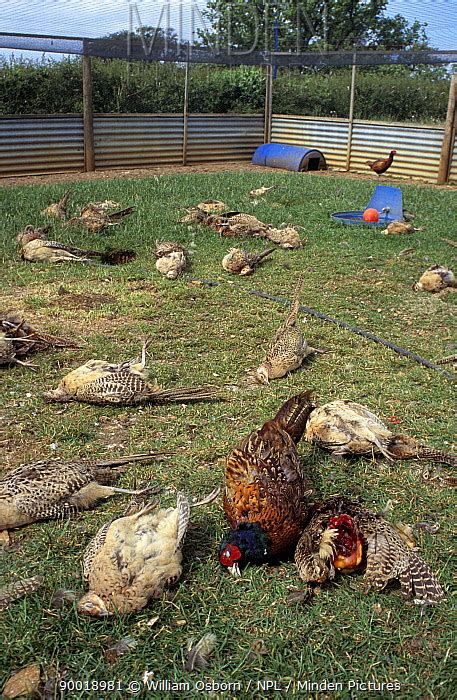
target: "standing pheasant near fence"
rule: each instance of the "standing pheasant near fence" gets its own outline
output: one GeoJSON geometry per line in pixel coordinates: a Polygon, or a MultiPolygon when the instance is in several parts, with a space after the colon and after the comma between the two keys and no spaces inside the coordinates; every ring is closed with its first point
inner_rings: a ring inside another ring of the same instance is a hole
{"type": "Polygon", "coordinates": [[[364,580],[365,590],[382,590],[392,579],[399,579],[403,594],[420,604],[433,604],[444,598],[444,592],[429,567],[415,551],[414,544],[405,534],[401,528],[385,520],[382,514],[373,513],[358,503],[342,497],[335,497],[314,506],[311,517],[297,545],[295,559],[300,576],[305,581],[311,583],[322,583],[335,577],[336,571],[352,571],[366,566],[364,580]]]}
{"type": "Polygon", "coordinates": [[[398,152],[395,150],[391,150],[389,155],[386,159],[380,158],[374,161],[366,161],[366,164],[379,176],[385,173],[391,166],[393,162],[394,157],[398,152]]]}
{"type": "Polygon", "coordinates": [[[296,446],[302,436],[308,416],[314,407],[309,392],[303,392],[285,402],[274,418],[268,421],[258,430],[254,430],[233,449],[227,460],[225,472],[224,510],[231,527],[230,531],[224,538],[219,550],[219,562],[233,574],[239,575],[241,567],[248,563],[261,563],[285,553],[296,544],[304,527],[308,508],[307,498],[312,492],[299,458],[296,446]]]}

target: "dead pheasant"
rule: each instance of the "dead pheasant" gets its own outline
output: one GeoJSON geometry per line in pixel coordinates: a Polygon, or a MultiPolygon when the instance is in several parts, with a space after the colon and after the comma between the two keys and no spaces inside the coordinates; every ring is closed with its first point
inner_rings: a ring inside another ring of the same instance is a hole
{"type": "Polygon", "coordinates": [[[43,395],[45,400],[51,402],[60,402],[77,401],[98,404],[135,405],[149,402],[158,405],[170,403],[180,403],[217,398],[220,394],[217,389],[210,387],[196,387],[172,389],[163,389],[148,382],[145,375],[146,357],[146,344],[144,344],[141,357],[116,364],[98,360],[90,360],[64,377],[59,384],[58,388],[47,392],[43,395]]]}
{"type": "Polygon", "coordinates": [[[52,203],[45,208],[42,212],[43,215],[51,218],[55,218],[59,219],[63,221],[66,219],[68,202],[71,192],[71,190],[67,190],[58,202],[52,203]]]}
{"type": "Polygon", "coordinates": [[[416,552],[410,538],[405,533],[403,528],[390,523],[380,514],[373,513],[356,502],[340,497],[335,497],[314,506],[311,517],[297,545],[295,556],[295,561],[301,578],[308,583],[322,583],[335,577],[336,571],[352,571],[365,566],[364,584],[366,592],[383,590],[390,580],[399,579],[403,594],[418,604],[435,604],[444,597],[444,592],[429,567],[416,552]]]}
{"type": "Polygon", "coordinates": [[[287,226],[283,228],[277,228],[269,227],[265,234],[256,234],[261,237],[265,238],[279,245],[279,247],[286,249],[296,249],[302,246],[303,244],[298,232],[294,227],[287,226]]]}
{"type": "Polygon", "coordinates": [[[232,274],[237,274],[243,276],[252,274],[262,261],[265,258],[272,253],[276,249],[272,248],[268,249],[259,254],[250,253],[244,250],[237,248],[231,248],[222,260],[222,265],[223,269],[232,274]]]}
{"type": "Polygon", "coordinates": [[[383,454],[388,460],[400,459],[425,459],[446,463],[452,466],[457,466],[457,458],[442,451],[428,448],[409,436],[401,434],[395,434],[383,423],[379,417],[370,411],[367,407],[349,400],[336,400],[315,409],[310,415],[305,432],[306,440],[331,451],[336,459],[349,455],[373,454],[383,454]]]}
{"type": "Polygon", "coordinates": [[[253,189],[249,192],[249,196],[253,198],[261,197],[263,196],[270,191],[278,188],[280,186],[276,185],[275,185],[268,187],[264,186],[258,187],[260,188],[253,189]]]}
{"type": "Polygon", "coordinates": [[[99,232],[107,227],[119,225],[127,215],[129,215],[136,210],[132,207],[128,207],[122,210],[109,213],[109,208],[113,205],[117,206],[118,203],[106,201],[108,202],[90,203],[83,208],[79,216],[74,217],[66,222],[65,226],[76,225],[80,225],[92,232],[99,232]]]}
{"type": "Polygon", "coordinates": [[[89,250],[83,250],[54,241],[48,240],[46,236],[50,229],[37,229],[32,226],[28,226],[16,236],[21,248],[21,259],[32,262],[47,262],[51,263],[68,262],[87,261],[94,258],[105,264],[124,264],[131,261],[136,257],[136,253],[132,251],[110,251],[104,252],[89,250]]]}
{"type": "Polygon", "coordinates": [[[23,317],[20,313],[14,310],[9,310],[0,314],[0,365],[5,364],[18,364],[25,365],[29,364],[20,359],[28,354],[42,351],[53,348],[64,347],[68,347],[73,348],[78,347],[75,343],[67,339],[40,332],[33,328],[23,317]]]}
{"type": "Polygon", "coordinates": [[[43,584],[44,580],[42,576],[34,576],[30,578],[16,581],[0,588],[0,612],[6,610],[12,602],[35,591],[43,584]]]}
{"type": "MultiPolygon", "coordinates": [[[[152,598],[160,598],[165,590],[177,582],[182,574],[182,548],[189,521],[191,504],[184,494],[178,492],[176,508],[157,508],[156,504],[148,504],[138,512],[111,521],[102,526],[86,549],[83,562],[83,575],[91,590],[78,601],[77,608],[79,613],[99,617],[107,616],[113,612],[128,613],[144,608],[152,598]]],[[[220,493],[218,489],[204,499],[195,505],[211,502],[220,493]]]]}
{"type": "Polygon", "coordinates": [[[156,262],[156,269],[168,279],[176,279],[185,268],[187,264],[187,252],[182,245],[173,241],[163,241],[159,242],[156,242],[156,249],[155,254],[157,259],[156,262]]]}
{"type": "Polygon", "coordinates": [[[142,492],[119,488],[110,485],[124,469],[124,465],[133,462],[145,462],[161,457],[166,453],[151,453],[127,455],[123,457],[97,461],[86,460],[67,462],[59,460],[44,460],[26,464],[6,473],[0,480],[0,530],[12,529],[41,520],[65,517],[76,513],[80,510],[92,508],[100,499],[109,497],[119,492],[133,494],[146,493],[148,490],[142,492]]]}
{"type": "Polygon", "coordinates": [[[308,479],[301,464],[296,445],[301,439],[308,415],[314,407],[309,392],[303,392],[285,402],[274,417],[257,430],[253,431],[238,444],[228,456],[225,471],[224,511],[231,527],[230,531],[224,538],[219,550],[219,562],[233,574],[240,575],[240,567],[248,563],[262,563],[285,553],[296,544],[304,527],[308,510],[308,498],[312,492],[308,479]]]}
{"type": "Polygon", "coordinates": [[[415,227],[411,223],[404,221],[394,221],[389,223],[386,229],[384,229],[381,233],[388,235],[396,235],[409,234],[420,231],[424,229],[415,227]]]}
{"type": "Polygon", "coordinates": [[[256,370],[256,377],[261,383],[268,384],[269,380],[285,376],[289,372],[296,370],[307,356],[313,353],[314,349],[309,346],[301,330],[297,326],[297,319],[300,302],[300,296],[304,283],[304,277],[300,277],[296,286],[290,310],[285,321],[278,330],[270,346],[262,363],[256,370]]]}
{"type": "Polygon", "coordinates": [[[423,290],[433,293],[437,293],[449,288],[457,288],[457,281],[452,270],[444,266],[438,265],[434,265],[430,267],[423,273],[418,282],[413,285],[413,290],[416,291],[423,290]]]}

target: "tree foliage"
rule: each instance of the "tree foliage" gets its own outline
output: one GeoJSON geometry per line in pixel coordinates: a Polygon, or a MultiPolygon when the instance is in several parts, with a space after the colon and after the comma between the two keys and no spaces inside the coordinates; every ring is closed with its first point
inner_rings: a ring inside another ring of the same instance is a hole
{"type": "Polygon", "coordinates": [[[271,50],[275,49],[275,22],[281,51],[334,50],[348,49],[355,45],[371,48],[426,48],[428,44],[425,29],[426,25],[416,21],[410,25],[402,15],[385,16],[388,0],[210,0],[204,13],[211,28],[200,33],[202,43],[238,51],[271,50]]]}

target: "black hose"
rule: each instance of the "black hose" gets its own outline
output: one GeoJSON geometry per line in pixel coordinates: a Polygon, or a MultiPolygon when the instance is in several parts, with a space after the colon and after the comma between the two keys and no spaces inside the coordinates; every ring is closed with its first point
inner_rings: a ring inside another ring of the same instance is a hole
{"type": "MultiPolygon", "coordinates": [[[[456,375],[444,369],[440,366],[410,351],[400,347],[393,343],[383,339],[370,332],[351,325],[343,321],[331,317],[310,307],[300,305],[298,310],[320,319],[334,324],[339,327],[364,337],[382,345],[392,350],[398,354],[409,358],[426,367],[438,371],[451,380],[457,379],[456,375]]],[[[274,296],[261,291],[247,289],[241,285],[230,283],[230,286],[234,287],[246,293],[285,305],[292,304],[289,300],[274,296]]],[[[208,286],[219,286],[225,283],[214,281],[189,278],[189,282],[196,282],[208,286]]]]}

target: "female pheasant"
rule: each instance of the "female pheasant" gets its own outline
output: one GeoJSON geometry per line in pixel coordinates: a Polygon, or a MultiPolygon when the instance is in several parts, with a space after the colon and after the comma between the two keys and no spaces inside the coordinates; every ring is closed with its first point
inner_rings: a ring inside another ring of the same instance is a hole
{"type": "Polygon", "coordinates": [[[297,545],[295,556],[295,561],[301,578],[306,582],[322,583],[335,577],[336,571],[351,571],[366,565],[364,580],[366,590],[382,590],[390,580],[399,579],[403,593],[419,604],[433,604],[444,598],[444,592],[428,566],[413,549],[414,544],[400,528],[386,521],[382,515],[371,512],[357,502],[341,497],[334,497],[314,506],[311,517],[297,545]]]}
{"type": "Polygon", "coordinates": [[[163,455],[164,453],[131,454],[124,457],[98,461],[78,461],[68,462],[44,460],[27,464],[14,469],[0,479],[0,531],[15,528],[41,520],[65,517],[76,513],[80,510],[92,508],[100,499],[109,497],[118,492],[132,494],[143,493],[109,485],[123,470],[123,466],[131,462],[140,462],[152,460],[163,455]]]}
{"type": "Polygon", "coordinates": [[[403,434],[395,434],[382,422],[380,418],[366,407],[350,400],[336,400],[315,409],[310,415],[305,432],[306,440],[331,451],[336,459],[352,454],[358,455],[365,454],[382,454],[388,459],[427,459],[438,462],[443,462],[453,466],[457,466],[457,458],[442,451],[428,448],[419,443],[415,439],[403,434]]]}
{"type": "Polygon", "coordinates": [[[413,285],[413,290],[416,291],[422,290],[434,293],[438,293],[449,288],[457,288],[457,280],[452,270],[444,266],[438,265],[434,265],[430,267],[423,273],[418,282],[413,285]]]}
{"type": "Polygon", "coordinates": [[[18,311],[13,310],[9,310],[0,314],[0,365],[5,364],[18,364],[30,366],[28,362],[23,362],[20,358],[24,357],[28,354],[38,352],[52,348],[61,347],[65,347],[74,348],[78,346],[75,343],[67,339],[40,332],[33,328],[18,311]]]}
{"type": "Polygon", "coordinates": [[[268,249],[258,254],[251,253],[238,248],[230,248],[228,252],[224,257],[222,261],[222,265],[223,269],[232,274],[237,274],[244,276],[252,274],[264,258],[274,252],[273,248],[268,249]]]}
{"type": "Polygon", "coordinates": [[[297,326],[297,317],[300,303],[299,299],[304,283],[304,278],[300,277],[296,286],[290,310],[285,321],[277,331],[262,363],[256,370],[256,377],[261,383],[268,384],[270,379],[279,378],[298,368],[306,357],[314,352],[313,348],[309,347],[303,333],[297,326]]]}
{"type": "Polygon", "coordinates": [[[167,587],[177,582],[182,574],[182,548],[188,525],[191,507],[211,502],[220,492],[219,488],[200,501],[192,504],[184,494],[177,493],[177,504],[175,508],[157,508],[155,504],[149,504],[138,512],[109,522],[102,526],[86,549],[83,562],[83,575],[89,586],[90,591],[80,599],[77,606],[78,612],[97,617],[109,616],[115,610],[122,614],[139,610],[146,606],[151,598],[159,598],[167,587]]]}
{"type": "Polygon", "coordinates": [[[296,446],[302,436],[309,413],[314,409],[310,394],[307,390],[286,401],[273,419],[268,421],[258,430],[253,431],[232,451],[227,460],[225,474],[224,511],[232,529],[223,540],[219,550],[219,562],[233,574],[240,575],[240,566],[248,562],[261,563],[282,554],[295,545],[303,529],[307,512],[307,497],[312,493],[300,462],[296,446]]]}
{"type": "Polygon", "coordinates": [[[100,360],[90,360],[65,376],[59,384],[57,389],[45,392],[43,396],[46,402],[62,402],[77,401],[98,404],[133,405],[149,402],[159,405],[174,402],[182,402],[215,398],[219,395],[218,390],[210,387],[196,387],[173,389],[161,389],[146,380],[145,371],[147,342],[143,346],[141,357],[115,364],[100,360]]]}

